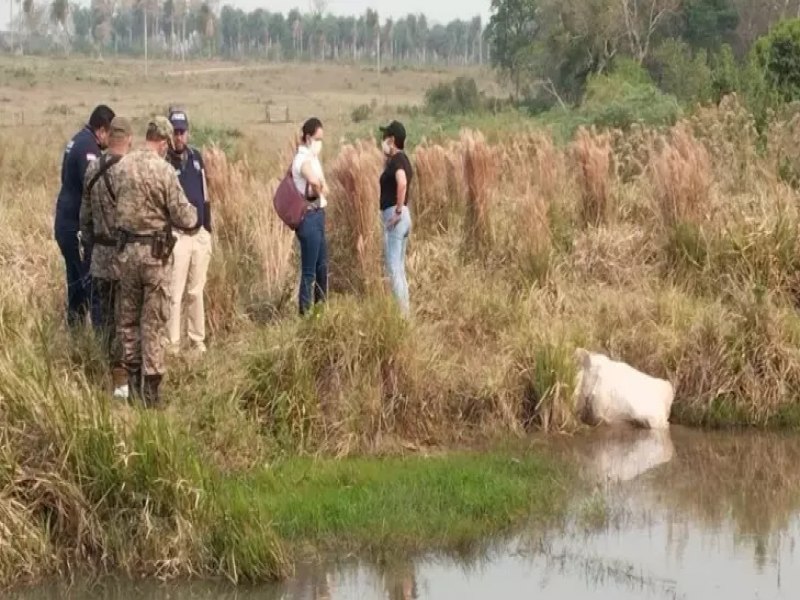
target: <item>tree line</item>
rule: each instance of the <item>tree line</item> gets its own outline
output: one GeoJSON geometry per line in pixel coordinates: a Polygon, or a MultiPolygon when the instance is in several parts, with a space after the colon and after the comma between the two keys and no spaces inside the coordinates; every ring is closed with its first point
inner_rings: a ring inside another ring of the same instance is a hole
{"type": "Polygon", "coordinates": [[[696,81],[698,69],[722,72],[734,61],[743,62],[751,52],[757,40],[783,20],[800,17],[800,0],[492,0],[492,15],[486,34],[494,66],[510,81],[519,96],[538,99],[544,103],[571,103],[580,99],[590,78],[609,72],[622,60],[634,62],[649,71],[655,81],[669,87],[686,87],[696,81]]]}
{"type": "Polygon", "coordinates": [[[481,64],[488,58],[484,37],[485,28],[480,16],[467,20],[456,19],[446,24],[430,23],[424,14],[410,14],[401,19],[381,18],[378,12],[370,9],[360,16],[336,16],[326,12],[324,0],[316,0],[312,11],[291,10],[288,14],[259,9],[247,12],[229,5],[218,6],[212,1],[187,0],[92,0],[89,8],[68,4],[66,0],[54,0],[49,4],[23,0],[16,16],[12,18],[13,44],[27,52],[49,52],[57,43],[69,49],[99,54],[141,54],[147,48],[151,54],[185,58],[194,56],[280,60],[304,59],[321,61],[340,60],[392,63],[466,65],[481,64]]]}

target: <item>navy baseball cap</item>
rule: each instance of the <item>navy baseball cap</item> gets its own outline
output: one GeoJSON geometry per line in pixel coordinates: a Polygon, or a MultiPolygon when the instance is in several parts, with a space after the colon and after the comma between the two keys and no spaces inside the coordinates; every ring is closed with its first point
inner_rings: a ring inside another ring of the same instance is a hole
{"type": "Polygon", "coordinates": [[[189,126],[188,117],[185,111],[179,110],[174,110],[170,112],[169,119],[175,131],[184,131],[188,130],[189,126]]]}

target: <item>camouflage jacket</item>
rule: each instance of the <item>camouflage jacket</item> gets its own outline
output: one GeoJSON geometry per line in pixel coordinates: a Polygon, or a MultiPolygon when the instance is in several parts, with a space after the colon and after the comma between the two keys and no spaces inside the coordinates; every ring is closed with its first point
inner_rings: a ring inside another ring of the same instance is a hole
{"type": "Polygon", "coordinates": [[[116,189],[118,182],[119,165],[118,158],[114,158],[113,166],[108,167],[104,175],[97,176],[100,170],[113,157],[106,155],[90,164],[85,174],[80,214],[80,230],[83,241],[92,248],[91,267],[92,277],[118,280],[116,261],[116,249],[112,243],[115,239],[116,227],[115,223],[116,213],[116,189]],[[94,182],[90,190],[89,184],[94,182]]]}
{"type": "Polygon", "coordinates": [[[116,224],[119,229],[131,233],[143,235],[161,231],[169,224],[175,227],[186,228],[193,227],[197,222],[197,209],[188,202],[174,169],[169,163],[150,150],[144,149],[134,151],[125,156],[119,164],[117,193],[116,224]]]}

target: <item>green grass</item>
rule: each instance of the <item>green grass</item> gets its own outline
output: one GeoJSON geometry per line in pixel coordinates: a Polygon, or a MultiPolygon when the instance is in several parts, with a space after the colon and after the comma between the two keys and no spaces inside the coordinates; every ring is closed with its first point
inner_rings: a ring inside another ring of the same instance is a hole
{"type": "Polygon", "coordinates": [[[526,122],[531,130],[537,123],[520,110],[508,109],[496,113],[485,111],[463,114],[436,115],[425,112],[422,108],[415,107],[409,108],[405,107],[394,108],[384,107],[376,110],[370,119],[352,125],[346,136],[347,141],[368,138],[379,140],[379,126],[392,119],[398,119],[405,125],[408,135],[406,150],[411,152],[425,137],[428,141],[438,143],[457,138],[463,127],[482,131],[489,141],[497,141],[519,132],[526,122]]]}
{"type": "Polygon", "coordinates": [[[438,457],[330,459],[290,458],[260,472],[228,478],[219,482],[219,498],[233,515],[255,511],[261,521],[268,522],[279,537],[294,545],[310,545],[316,548],[370,550],[461,549],[528,519],[543,521],[562,515],[573,474],[551,461],[536,455],[458,453],[438,457]]]}

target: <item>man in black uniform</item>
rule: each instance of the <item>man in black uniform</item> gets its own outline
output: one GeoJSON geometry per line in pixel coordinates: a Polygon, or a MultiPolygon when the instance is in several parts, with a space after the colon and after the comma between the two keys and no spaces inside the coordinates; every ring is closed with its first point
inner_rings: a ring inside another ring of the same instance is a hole
{"type": "Polygon", "coordinates": [[[67,285],[67,323],[71,326],[80,325],[91,306],[93,323],[99,323],[98,306],[92,305],[91,280],[89,273],[91,248],[82,249],[78,235],[80,210],[83,192],[84,178],[88,165],[99,157],[102,149],[106,147],[114,113],[107,105],[99,105],[93,110],[88,124],[72,138],[66,147],[62,163],[61,186],[56,205],[55,228],[55,237],[65,261],[67,285]]]}

